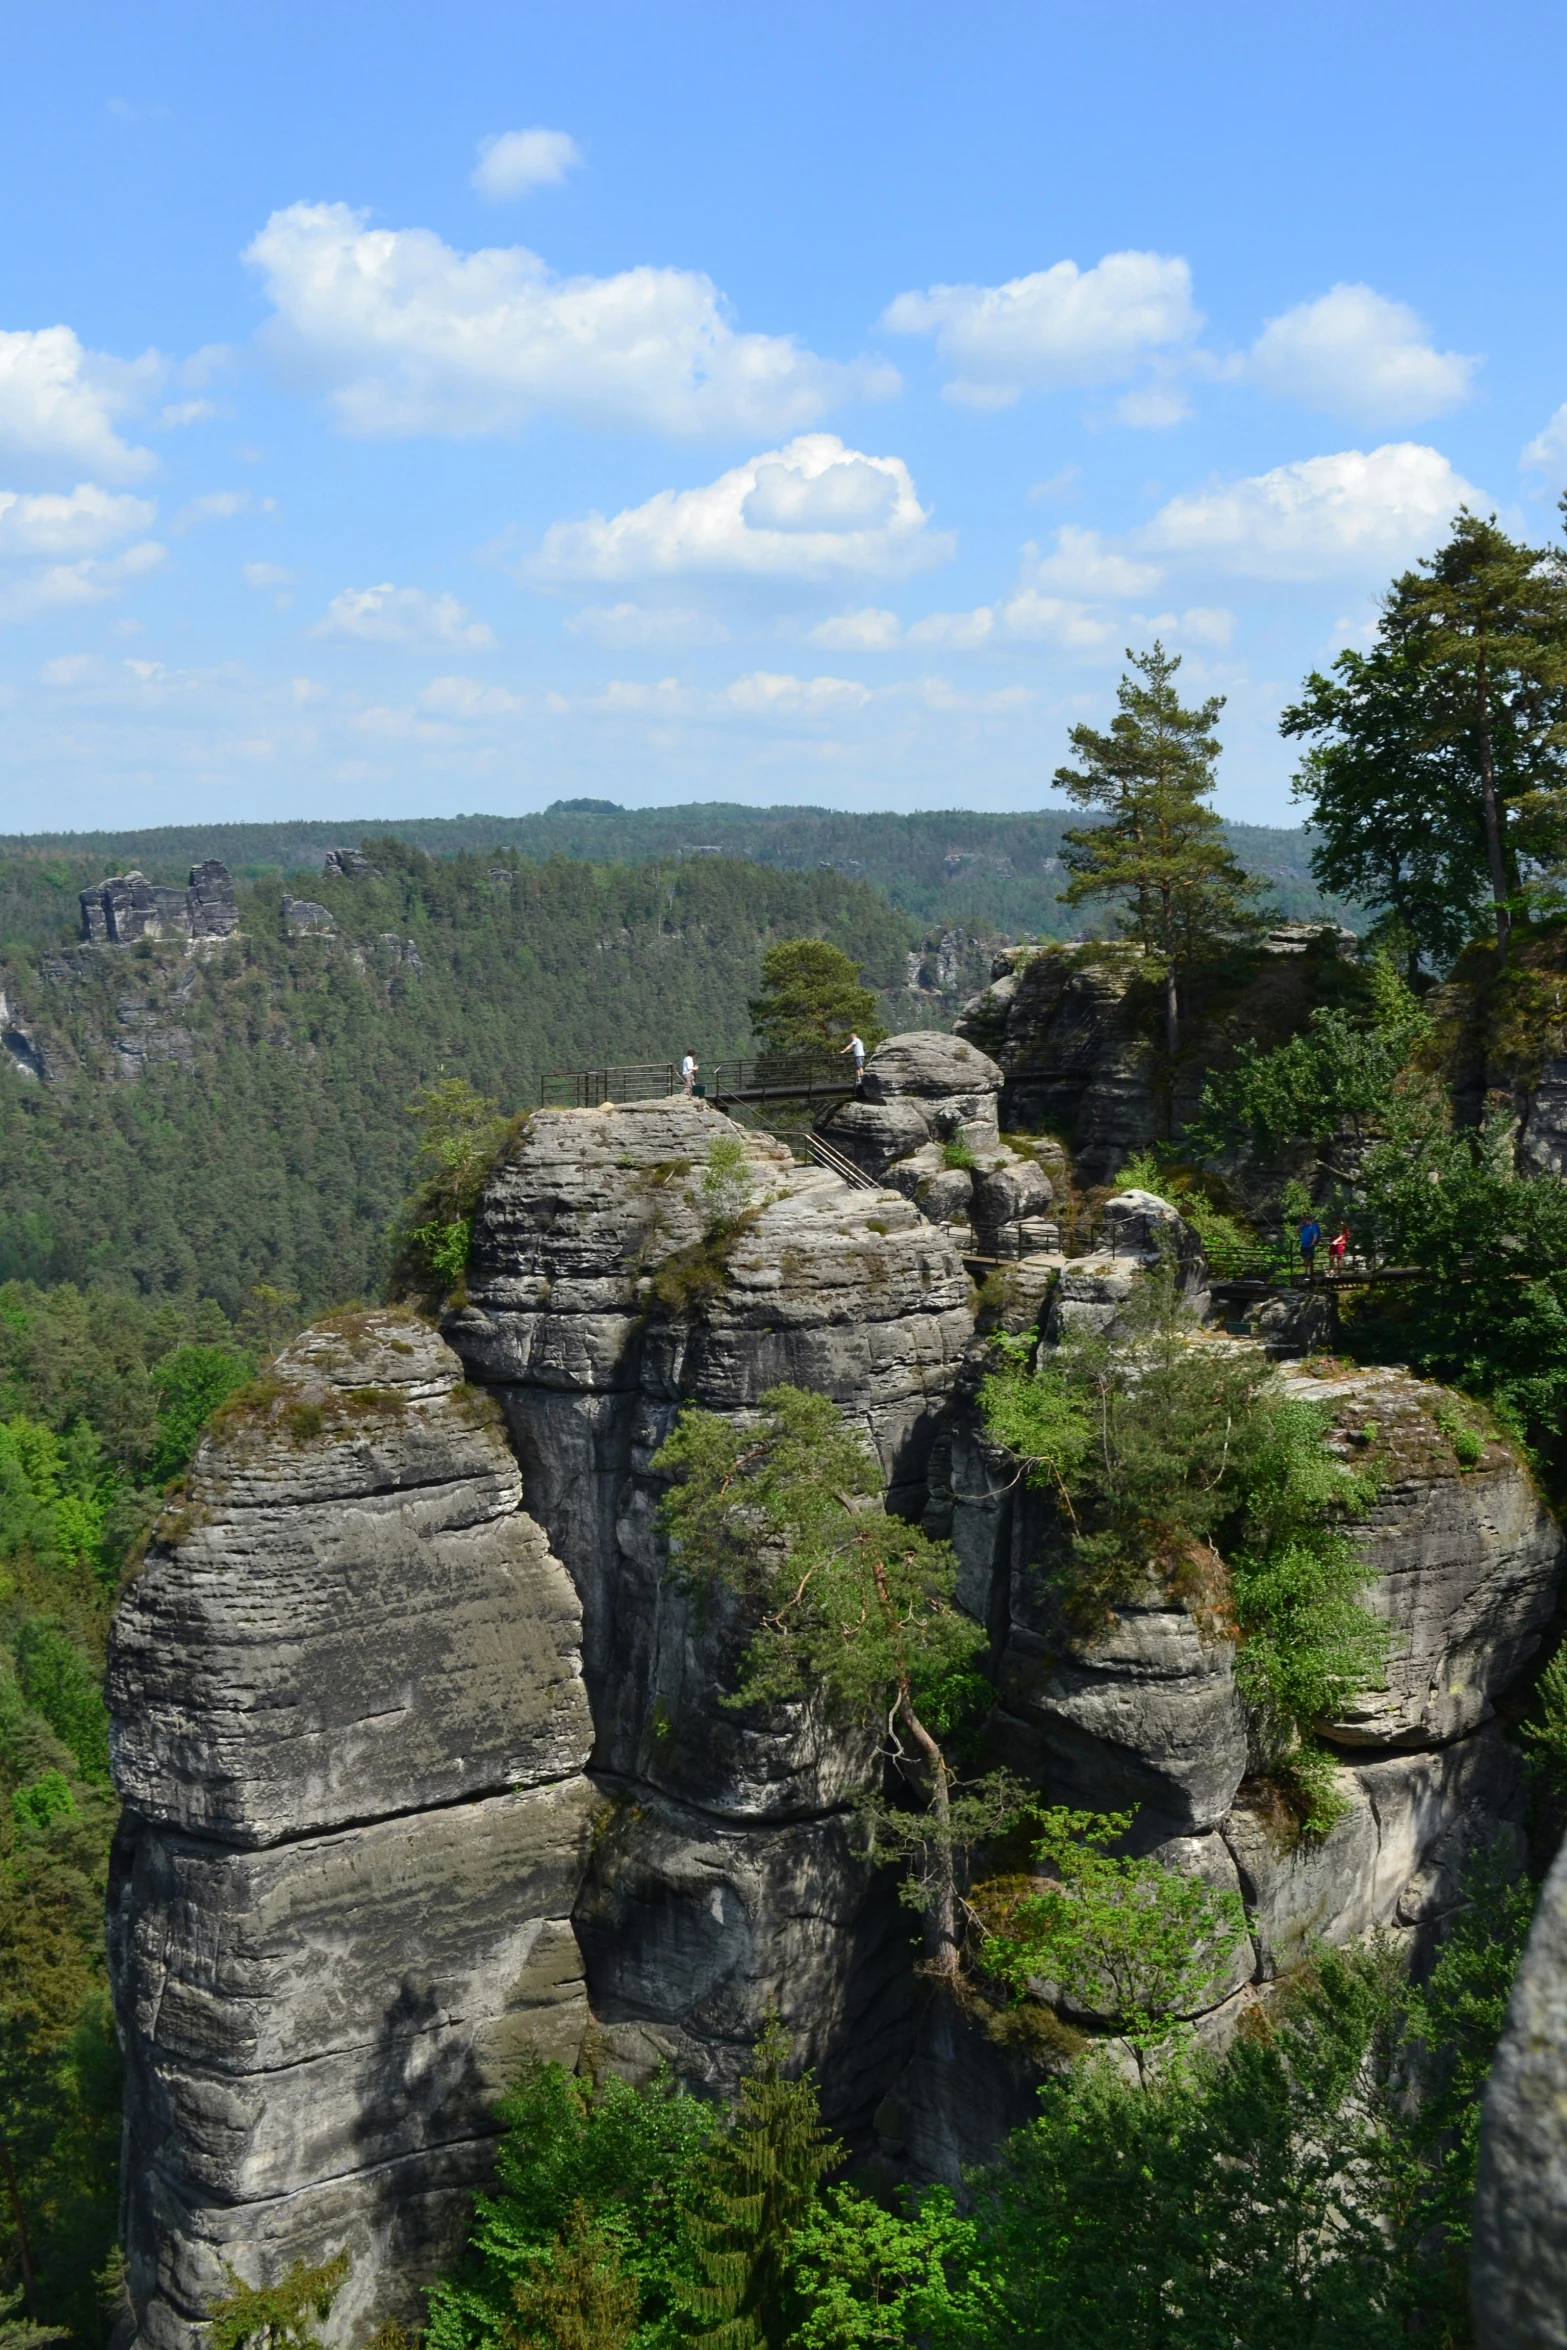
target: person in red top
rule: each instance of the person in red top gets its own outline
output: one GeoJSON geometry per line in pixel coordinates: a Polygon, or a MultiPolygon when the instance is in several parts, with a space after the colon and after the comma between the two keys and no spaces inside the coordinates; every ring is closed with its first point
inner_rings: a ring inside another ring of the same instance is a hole
{"type": "Polygon", "coordinates": [[[1329,1245],[1330,1268],[1340,1272],[1343,1268],[1349,1238],[1349,1231],[1347,1225],[1341,1225],[1329,1245]]]}

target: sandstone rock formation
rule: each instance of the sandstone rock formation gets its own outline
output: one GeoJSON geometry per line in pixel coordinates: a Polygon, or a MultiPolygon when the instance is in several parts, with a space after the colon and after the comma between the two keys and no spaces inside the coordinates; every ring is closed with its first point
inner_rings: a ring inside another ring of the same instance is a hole
{"type": "MultiPolygon", "coordinates": [[[[1044,1222],[1055,1194],[1038,1149],[1003,1146],[997,1122],[1002,1072],[986,1055],[962,1039],[923,1030],[889,1038],[868,1058],[861,1095],[834,1110],[821,1125],[822,1135],[854,1164],[913,1201],[928,1221],[970,1231],[969,1245],[981,1256],[1016,1259],[1032,1247],[1056,1245],[1060,1232],[1044,1222]]],[[[1059,1149],[1043,1154],[1061,1164],[1059,1149]]]]}
{"type": "Polygon", "coordinates": [[[1472,2274],[1474,2321],[1479,2350],[1562,2350],[1567,2343],[1567,1853],[1563,1848],[1549,1873],[1516,1983],[1506,2026],[1484,2099],[1472,2274]]]}
{"type": "Polygon", "coordinates": [[[225,865],[215,858],[192,867],[187,889],[152,884],[138,871],[112,877],[80,893],[82,936],[88,942],[126,944],[140,938],[183,937],[188,939],[226,937],[236,930],[239,918],[233,882],[225,865]]]}
{"type": "MultiPolygon", "coordinates": [[[[962,1561],[963,1604],[992,1630],[998,1652],[994,1745],[1005,1761],[1040,1783],[1051,1799],[1096,1809],[1137,1807],[1137,1845],[1241,1890],[1253,1934],[1248,1973],[1266,1983],[1299,1961],[1315,1941],[1347,1942],[1380,1926],[1427,1952],[1460,1898],[1464,1866],[1480,1847],[1523,1861],[1523,1776],[1517,1751],[1491,1724],[1496,1701],[1534,1658],[1560,1591],[1564,1540],[1512,1445],[1465,1428],[1464,1407],[1439,1388],[1398,1371],[1335,1371],[1287,1370],[1287,1387],[1325,1407],[1330,1446],[1382,1475],[1379,1499],[1353,1536],[1372,1573],[1366,1602],[1391,1628],[1384,1686],[1318,1729],[1334,1753],[1343,1815],[1325,1839],[1297,1839],[1266,1787],[1249,1780],[1248,1736],[1224,1625],[1219,1562],[1211,1585],[1177,1596],[1154,1578],[1095,1633],[1075,1632],[1036,1571],[1051,1529],[1048,1500],[1018,1481],[1016,1462],[982,1435],[971,1408],[961,1404],[934,1460],[927,1526],[950,1535],[962,1561]]],[[[944,2107],[942,2033],[933,2025],[897,2092],[912,2164],[949,2175],[966,2142],[944,2107]]],[[[1111,1269],[1087,1258],[1088,1278],[1108,1286],[1111,1269]]],[[[1109,1320],[1115,1297],[1079,1301],[1109,1320]]],[[[1075,1268],[1068,1260],[1055,1281],[1059,1297],[1075,1268]]],[[[1045,1327],[1060,1327],[1061,1307],[1052,1302],[1045,1327]]]]}
{"type": "Polygon", "coordinates": [[[998,1142],[995,1066],[973,1048],[903,1037],[832,1124],[838,1146],[889,1184],[860,1191],[693,1099],[538,1112],[493,1174],[476,1213],[465,1297],[436,1338],[416,1317],[342,1316],[307,1333],[203,1441],[187,1499],[167,1517],[121,1608],[111,1657],[115,1775],[128,1803],[111,1912],[116,1995],[128,2052],[127,2215],[130,2291],[155,2350],[194,2350],[194,2325],[224,2280],[278,2275],[293,2259],[355,2254],[333,2338],[356,2343],[450,2257],[483,2181],[497,2094],[530,2048],[571,2058],[591,2010],[603,2060],[642,2077],[662,2058],[690,2085],[730,2090],[771,2008],[818,2071],[833,2124],[918,2176],[956,2178],[1028,2115],[1028,2069],[965,2017],[920,1993],[908,1917],[850,1832],[853,1803],[875,1772],[874,1737],[843,1731],[810,1706],[739,1710],[725,1704],[747,1630],[732,1607],[692,1605],[671,1582],[656,1517],[661,1482],[652,1468],[687,1403],[742,1416],[785,1380],[832,1396],[880,1459],[890,1505],[952,1536],[962,1602],[993,1636],[993,1750],[1057,1801],[1137,1811],[1135,1838],[1166,1864],[1240,1891],[1251,1935],[1197,2022],[1211,2037],[1320,1939],[1385,1927],[1424,1947],[1456,1901],[1468,1852],[1479,1842],[1517,1848],[1522,1806],[1516,1753],[1491,1720],[1497,1698],[1526,1668],[1554,1602],[1562,1540],[1513,1450],[1407,1373],[1286,1375],[1325,1409],[1345,1459],[1384,1474],[1376,1506],[1357,1533],[1392,1638],[1385,1688],[1322,1727],[1336,1754],[1343,1815],[1327,1838],[1301,1840],[1249,1776],[1246,1720],[1226,1629],[1222,1566],[1177,1595],[1154,1577],[1090,1635],[1067,1622],[1041,1567],[1051,1535],[1049,1502],[984,1433],[977,1328],[1114,1327],[1136,1280],[1153,1263],[1174,1261],[1195,1326],[1207,1297],[1200,1249],[1173,1209],[1153,1194],[1120,1194],[1091,1258],[1030,1246],[1041,1220],[1008,1214],[1020,1250],[979,1310],[926,1179],[896,1187],[932,1149],[946,1175],[1012,1181],[1021,1155],[998,1142]],[[948,1169],[937,1136],[961,1132],[974,1166],[948,1169]]]}
{"type": "Polygon", "coordinates": [[[492,1405],[463,1384],[456,1357],[412,1315],[340,1316],[305,1333],[202,1442],[184,1501],[166,1514],[114,1624],[109,1681],[115,1778],[126,1805],[111,1894],[111,1961],[128,2071],[123,2240],[141,2340],[162,2350],[186,2350],[229,2268],[254,2279],[347,2248],[355,2268],[334,2322],[340,2339],[359,2339],[382,2316],[418,2316],[417,2286],[461,2245],[473,2188],[487,2176],[496,2097],[530,2049],[574,2059],[587,2017],[581,1957],[570,1923],[596,1802],[582,1771],[592,1733],[580,1667],[580,1611],[570,1581],[521,1503],[520,1479],[492,1405]]]}
{"type": "Polygon", "coordinates": [[[821,2063],[834,2118],[862,2125],[895,2066],[908,2018],[908,1918],[851,1852],[847,1807],[867,1779],[869,1741],[826,1732],[808,1713],[758,1718],[722,1706],[739,1655],[739,1628],[696,1612],[666,1585],[651,1460],[684,1402],[740,1413],[785,1380],[832,1396],[878,1453],[893,1505],[915,1515],[924,1503],[928,1450],[971,1332],[967,1278],[950,1244],[894,1192],[857,1191],[695,1102],[675,1099],[594,1111],[538,1111],[477,1214],[466,1304],[445,1326],[471,1375],[498,1394],[523,1468],[530,1505],[574,1578],[583,1605],[585,1671],[595,1717],[594,1775],[619,1798],[577,1913],[599,2024],[616,2059],[637,2071],[665,2053],[696,2082],[729,2087],[768,2007],[776,2006],[808,2060],[821,2063]],[[747,1203],[725,1239],[712,1239],[712,1186],[736,1180],[747,1203]],[[712,1174],[712,1146],[741,1140],[748,1155],[738,1178],[712,1174]]]}

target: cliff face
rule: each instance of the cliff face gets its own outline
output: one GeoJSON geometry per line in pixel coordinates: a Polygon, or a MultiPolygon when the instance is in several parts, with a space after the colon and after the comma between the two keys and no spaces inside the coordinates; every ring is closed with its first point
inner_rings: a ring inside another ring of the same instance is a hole
{"type": "Polygon", "coordinates": [[[742,1637],[732,1622],[704,1622],[663,1584],[651,1460],[685,1402],[734,1413],[785,1380],[832,1396],[874,1445],[895,1507],[915,1515],[924,1502],[927,1453],[971,1330],[966,1274],[950,1243],[895,1194],[858,1191],[747,1136],[749,1206],[731,1243],[705,1243],[703,1176],[714,1141],[741,1133],[697,1101],[537,1113],[513,1161],[493,1180],[476,1222],[467,1306],[446,1327],[471,1376],[498,1395],[524,1472],[530,1504],[571,1573],[583,1604],[585,1673],[596,1725],[593,1770],[618,1799],[577,1911],[598,2021],[617,2060],[636,2071],[667,2054],[689,2079],[728,2088],[769,2007],[777,2009],[809,2061],[821,2064],[834,2119],[862,2126],[891,2072],[908,2025],[908,1918],[850,1852],[845,1805],[867,1780],[872,1741],[829,1734],[806,1711],[758,1722],[723,1707],[742,1637]]]}
{"type": "MultiPolygon", "coordinates": [[[[1382,1462],[1382,1495],[1359,1535],[1392,1640],[1386,1687],[1329,1725],[1345,1812],[1326,1838],[1292,1839],[1255,1783],[1222,1606],[1149,1583],[1090,1639],[1071,1632],[1042,1573],[1046,1507],[979,1424],[976,1307],[952,1226],[897,1189],[855,1190],[691,1100],[534,1114],[478,1208],[466,1297],[439,1339],[411,1315],[341,1316],[308,1332],[202,1445],[187,1502],[169,1515],[119,1613],[111,1670],[116,1774],[128,1805],[112,1917],[117,1993],[128,2049],[127,2232],[132,2294],[148,2343],[185,2350],[228,2265],[253,2278],[348,2247],[356,2265],[332,2338],[355,2344],[451,2257],[490,2156],[494,2097],[529,2049],[574,2058],[591,2010],[600,2058],[636,2077],[666,2057],[693,2086],[727,2092],[769,2008],[820,2073],[830,2120],[924,2176],[954,2176],[1032,2109],[1030,2073],[916,1983],[909,1912],[855,1854],[849,1812],[876,1769],[873,1738],[832,1729],[808,1706],[755,1714],[726,1707],[746,1628],[721,1607],[698,1613],[666,1582],[652,1460],[683,1403],[741,1415],[782,1380],[831,1395],[877,1453],[893,1506],[955,1542],[963,1603],[993,1634],[997,1687],[993,1749],[1057,1801],[1136,1811],[1140,1847],[1243,1895],[1252,1933],[1200,2027],[1216,2036],[1312,1943],[1385,1927],[1423,1944],[1439,1929],[1474,1843],[1519,1844],[1520,1770],[1491,1712],[1533,1654],[1559,1582],[1561,1537],[1507,1445],[1459,1462],[1440,1391],[1395,1372],[1287,1375],[1328,1407],[1343,1457],[1382,1462]]],[[[1102,1254],[1069,1260],[1027,1245],[984,1313],[1055,1336],[1076,1318],[1112,1324],[1140,1267],[1173,1243],[1195,1324],[1206,1298],[1196,1240],[1162,1201],[1132,1193],[1110,1204],[1102,1254]]],[[[996,1071],[977,1053],[948,1070],[918,1037],[885,1049],[869,1117],[836,1121],[866,1154],[955,1114],[967,1139],[996,1135],[996,1071]]]]}
{"type": "Polygon", "coordinates": [[[581,1956],[569,1922],[596,1802],[582,1771],[592,1733],[579,1660],[580,1610],[570,1581],[520,1502],[520,1479],[493,1411],[464,1386],[456,1357],[412,1316],[341,1317],[306,1334],[198,1454],[186,1502],[163,1522],[115,1623],[109,1678],[115,1776],[126,1803],[111,1899],[111,1957],[128,2065],[124,2230],[131,2294],[145,2341],[184,2350],[228,2270],[274,2274],[330,2244],[354,2253],[341,2338],[359,2338],[369,2313],[418,2315],[417,2284],[460,2246],[473,2187],[487,2175],[494,2099],[530,2046],[574,2059],[587,2015],[581,1956]]]}

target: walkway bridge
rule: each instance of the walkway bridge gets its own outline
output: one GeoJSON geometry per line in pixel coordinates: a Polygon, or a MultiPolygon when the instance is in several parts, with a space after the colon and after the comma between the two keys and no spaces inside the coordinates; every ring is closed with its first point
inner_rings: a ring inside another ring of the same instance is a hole
{"type": "MultiPolygon", "coordinates": [[[[765,1056],[721,1062],[697,1075],[695,1093],[722,1110],[734,1105],[776,1102],[822,1106],[852,1097],[857,1087],[853,1068],[842,1056],[807,1058],[765,1056]]],[[[540,1079],[540,1106],[586,1108],[682,1096],[686,1092],[677,1063],[665,1062],[546,1073],[540,1079]]]]}

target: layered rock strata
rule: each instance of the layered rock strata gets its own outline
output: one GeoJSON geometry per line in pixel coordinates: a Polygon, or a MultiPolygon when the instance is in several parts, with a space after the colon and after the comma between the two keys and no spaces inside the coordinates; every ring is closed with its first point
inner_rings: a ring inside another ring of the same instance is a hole
{"type": "Polygon", "coordinates": [[[950,1243],[896,1193],[855,1190],[695,1102],[674,1100],[593,1111],[539,1111],[476,1215],[467,1306],[445,1325],[470,1374],[500,1397],[535,1511],[574,1579],[584,1608],[586,1675],[597,1727],[592,1768],[618,1801],[577,1913],[598,2021],[613,2056],[634,2071],[667,2054],[688,2080],[729,2088],[767,2010],[777,2009],[806,2060],[819,2063],[835,2120],[861,2126],[895,2068],[908,2021],[909,1918],[853,1852],[850,1806],[868,1781],[873,1741],[828,1730],[807,1708],[762,1716],[726,1707],[745,1635],[723,1610],[698,1610],[669,1585],[651,1460],[684,1404],[743,1414],[775,1383],[800,1384],[837,1401],[880,1459],[892,1506],[913,1516],[924,1505],[928,1451],[972,1329],[966,1274],[950,1243]],[[727,1231],[715,1237],[715,1191],[728,1183],[727,1231]],[[739,1142],[748,1155],[739,1170],[718,1168],[739,1142]]]}
{"type": "Polygon", "coordinates": [[[530,2051],[575,2058],[587,2017],[582,1961],[570,1922],[597,1802],[581,1770],[591,1741],[575,1590],[521,1501],[520,1478],[492,1405],[464,1385],[456,1357],[412,1315],[340,1316],[307,1332],[202,1442],[184,1500],[167,1512],[115,1619],[109,1674],[114,1774],[126,1806],[111,1889],[110,1955],[128,2072],[123,2237],[140,2340],[161,2350],[187,2350],[231,2271],[256,2282],[346,2249],[354,2270],[333,2321],[336,2339],[358,2339],[385,2316],[418,2317],[418,2288],[463,2242],[473,2189],[489,2175],[497,2097],[530,2051]]]}

